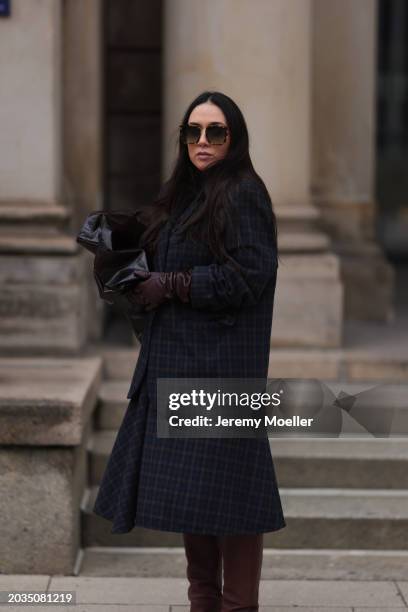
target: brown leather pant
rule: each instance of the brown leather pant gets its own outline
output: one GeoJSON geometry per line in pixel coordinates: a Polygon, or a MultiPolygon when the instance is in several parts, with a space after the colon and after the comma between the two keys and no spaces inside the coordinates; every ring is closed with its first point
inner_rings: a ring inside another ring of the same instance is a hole
{"type": "Polygon", "coordinates": [[[223,536],[188,534],[183,534],[185,552],[187,560],[187,577],[189,581],[188,598],[191,603],[190,612],[251,612],[259,610],[258,594],[263,556],[263,534],[237,535],[229,535],[223,536]],[[222,586],[222,576],[225,580],[222,586]]]}

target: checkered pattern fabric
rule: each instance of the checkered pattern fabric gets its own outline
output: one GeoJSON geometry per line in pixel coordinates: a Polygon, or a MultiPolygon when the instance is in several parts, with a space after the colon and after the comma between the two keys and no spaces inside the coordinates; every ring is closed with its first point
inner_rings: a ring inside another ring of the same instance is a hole
{"type": "Polygon", "coordinates": [[[162,229],[152,268],[157,271],[179,271],[193,267],[190,305],[174,300],[166,302],[147,315],[140,354],[127,396],[130,400],[103,477],[94,508],[95,513],[112,521],[112,533],[125,533],[136,525],[159,530],[220,535],[274,531],[283,528],[285,524],[269,442],[266,438],[213,438],[166,439],[157,437],[156,380],[161,377],[172,378],[267,378],[274,297],[278,264],[272,231],[272,214],[269,203],[255,181],[245,181],[237,189],[231,201],[231,210],[238,232],[226,232],[225,241],[229,254],[243,267],[239,272],[229,263],[217,264],[204,242],[182,236],[179,226],[199,204],[199,199],[192,202],[162,229]]]}
{"type": "Polygon", "coordinates": [[[186,533],[209,534],[219,535],[268,532],[280,529],[285,525],[268,438],[257,439],[253,438],[158,438],[156,434],[155,381],[144,379],[135,397],[129,402],[125,416],[116,438],[100,487],[93,512],[113,522],[111,533],[126,533],[136,526],[158,530],[186,533]]]}

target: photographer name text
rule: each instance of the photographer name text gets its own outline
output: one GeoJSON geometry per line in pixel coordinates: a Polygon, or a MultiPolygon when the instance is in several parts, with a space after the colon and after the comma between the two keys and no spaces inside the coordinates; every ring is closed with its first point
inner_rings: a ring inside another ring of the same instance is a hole
{"type": "Polygon", "coordinates": [[[297,415],[291,417],[285,418],[274,416],[264,416],[264,418],[257,418],[253,417],[247,418],[229,418],[218,416],[217,420],[213,423],[214,419],[210,417],[200,415],[190,418],[180,417],[176,415],[172,415],[169,419],[170,426],[177,427],[249,427],[257,429],[261,426],[262,422],[265,427],[269,426],[278,427],[310,427],[314,419],[301,417],[297,415]]]}

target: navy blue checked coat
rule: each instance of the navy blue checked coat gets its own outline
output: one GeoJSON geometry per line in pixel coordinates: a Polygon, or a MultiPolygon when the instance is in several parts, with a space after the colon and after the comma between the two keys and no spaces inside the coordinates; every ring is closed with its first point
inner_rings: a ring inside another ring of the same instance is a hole
{"type": "Polygon", "coordinates": [[[273,216],[270,205],[261,188],[254,179],[244,179],[236,188],[231,199],[230,212],[235,222],[225,234],[225,245],[229,253],[242,267],[238,272],[229,262],[218,264],[205,242],[184,235],[179,227],[203,200],[193,198],[183,210],[172,216],[161,230],[151,269],[155,271],[181,271],[193,267],[189,305],[175,299],[167,301],[147,314],[140,352],[127,396],[130,400],[102,479],[93,511],[113,522],[112,533],[124,533],[136,526],[168,531],[221,535],[274,531],[286,526],[268,438],[157,438],[156,378],[267,378],[274,297],[278,264],[273,232],[273,216]]]}
{"type": "Polygon", "coordinates": [[[168,222],[161,233],[153,266],[154,271],[178,271],[193,267],[190,295],[191,305],[173,300],[150,312],[147,318],[139,358],[127,396],[131,398],[137,390],[149,363],[148,372],[153,377],[267,377],[274,298],[278,264],[272,231],[273,220],[270,205],[255,181],[246,180],[237,190],[232,200],[231,212],[238,225],[239,234],[229,230],[225,239],[228,252],[243,268],[243,273],[237,273],[230,264],[217,264],[205,243],[185,238],[179,229],[181,224],[195,209],[198,202],[194,201],[175,219],[168,222]]]}

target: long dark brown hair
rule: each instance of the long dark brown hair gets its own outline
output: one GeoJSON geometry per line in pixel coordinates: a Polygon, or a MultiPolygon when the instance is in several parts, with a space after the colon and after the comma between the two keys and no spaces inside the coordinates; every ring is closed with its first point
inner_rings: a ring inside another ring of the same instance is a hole
{"type": "Polygon", "coordinates": [[[160,230],[178,206],[183,208],[198,195],[202,199],[202,203],[183,226],[183,230],[191,235],[203,237],[214,256],[220,262],[231,259],[224,247],[223,238],[227,223],[232,221],[226,211],[232,192],[243,178],[253,178],[258,182],[271,206],[274,224],[274,239],[277,250],[277,224],[270,197],[265,184],[253,167],[249,152],[249,138],[246,123],[242,113],[234,101],[225,94],[215,91],[205,91],[194,99],[185,112],[181,125],[187,125],[191,113],[195,107],[206,102],[211,102],[219,107],[225,116],[230,135],[230,143],[225,157],[202,171],[198,170],[190,160],[187,145],[183,143],[179,137],[177,158],[170,178],[165,182],[153,203],[142,212],[142,220],[148,226],[141,237],[141,245],[150,255],[154,252],[160,230]]]}

